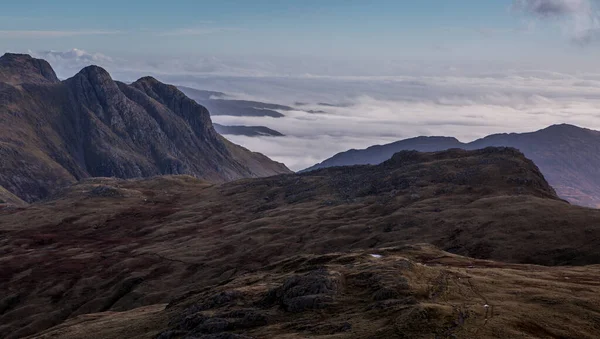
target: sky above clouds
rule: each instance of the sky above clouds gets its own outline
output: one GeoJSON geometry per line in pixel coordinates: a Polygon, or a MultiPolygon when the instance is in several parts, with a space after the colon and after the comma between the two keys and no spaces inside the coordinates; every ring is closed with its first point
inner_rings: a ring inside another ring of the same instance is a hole
{"type": "MultiPolygon", "coordinates": [[[[297,1],[259,0],[255,1],[235,0],[205,1],[201,0],[143,1],[106,0],[101,2],[73,0],[23,0],[5,2],[0,18],[0,47],[4,50],[68,50],[75,48],[118,57],[204,57],[208,56],[286,60],[317,60],[329,64],[329,72],[337,72],[335,64],[340,61],[352,66],[338,71],[362,74],[381,71],[379,65],[395,62],[424,61],[446,65],[475,63],[489,66],[500,64],[515,67],[539,66],[569,68],[582,63],[593,66],[592,60],[599,50],[593,43],[597,38],[599,25],[595,0],[430,0],[408,1],[382,0],[309,0],[297,1]]],[[[297,67],[296,72],[303,72],[302,67],[297,67]]]]}
{"type": "Polygon", "coordinates": [[[491,133],[532,131],[556,123],[571,123],[600,130],[600,0],[436,0],[402,1],[389,0],[217,1],[122,1],[106,0],[99,3],[65,0],[48,1],[22,0],[2,5],[0,16],[0,51],[25,52],[48,60],[61,78],[69,77],[87,65],[96,64],[106,68],[117,80],[132,81],[144,75],[153,75],[163,81],[201,89],[223,91],[234,97],[291,105],[298,108],[281,119],[219,116],[212,119],[219,123],[234,125],[263,125],[287,134],[284,138],[228,137],[235,142],[284,162],[293,169],[303,169],[340,151],[422,135],[448,135],[466,142],[491,133]],[[336,104],[325,107],[318,103],[336,104]]]}

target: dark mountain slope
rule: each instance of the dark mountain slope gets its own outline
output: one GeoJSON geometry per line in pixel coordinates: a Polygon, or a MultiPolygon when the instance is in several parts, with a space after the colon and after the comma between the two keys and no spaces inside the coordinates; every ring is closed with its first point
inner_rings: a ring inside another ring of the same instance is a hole
{"type": "Polygon", "coordinates": [[[600,132],[571,125],[564,124],[551,126],[545,129],[536,132],[519,134],[502,134],[492,135],[468,144],[466,148],[473,149],[490,146],[505,146],[518,148],[538,165],[544,175],[551,185],[556,189],[560,196],[575,204],[600,208],[600,132]]]}
{"type": "MultiPolygon", "coordinates": [[[[265,176],[290,172],[284,165],[230,143],[214,131],[207,109],[190,99],[175,87],[163,84],[152,78],[143,78],[130,85],[113,81],[107,71],[95,66],[87,67],[73,77],[62,82],[41,80],[37,77],[39,65],[46,65],[43,61],[20,55],[9,55],[0,58],[0,64],[23,65],[20,69],[8,68],[12,74],[21,74],[21,78],[30,81],[14,85],[14,76],[0,78],[0,152],[3,160],[0,166],[0,185],[27,201],[33,201],[48,196],[61,187],[87,177],[111,176],[124,178],[143,177],[164,174],[189,174],[211,181],[220,182],[249,177],[265,176]]],[[[42,67],[44,75],[49,71],[42,67]]]]}
{"type": "Polygon", "coordinates": [[[492,146],[514,147],[522,151],[525,155],[536,163],[551,185],[556,188],[559,195],[573,203],[585,206],[600,207],[600,132],[569,125],[555,125],[536,132],[519,134],[515,133],[493,135],[468,143],[462,143],[454,138],[438,137],[418,137],[380,146],[373,146],[363,150],[352,150],[337,154],[321,163],[307,169],[305,171],[334,166],[343,166],[359,164],[378,164],[388,159],[396,152],[403,150],[434,151],[452,148],[475,149],[492,146]]]}
{"type": "Polygon", "coordinates": [[[455,138],[445,137],[417,137],[383,145],[378,145],[372,146],[364,150],[360,150],[352,149],[348,151],[339,153],[321,163],[304,170],[309,171],[317,169],[338,166],[344,166],[362,164],[379,164],[391,158],[393,154],[402,150],[415,150],[423,152],[429,152],[455,148],[460,148],[465,145],[455,138]]]}
{"type": "MultiPolygon", "coordinates": [[[[138,328],[143,334],[148,328],[182,330],[174,338],[209,335],[205,331],[245,333],[253,337],[283,337],[287,333],[309,336],[330,331],[343,337],[360,338],[370,330],[363,317],[383,320],[371,326],[385,331],[374,338],[393,338],[395,320],[416,303],[445,305],[442,313],[425,312],[422,319],[447,319],[449,324],[459,316],[451,306],[467,307],[473,332],[484,320],[484,300],[476,295],[483,292],[496,307],[506,328],[516,332],[523,321],[581,338],[594,329],[581,326],[561,330],[536,316],[568,314],[579,320],[598,312],[598,304],[570,304],[561,298],[578,285],[583,297],[597,293],[597,269],[585,267],[556,269],[480,262],[473,259],[460,259],[451,274],[443,259],[453,255],[436,252],[418,252],[413,257],[414,272],[395,259],[379,269],[368,254],[372,252],[401,258],[408,244],[429,243],[456,254],[515,263],[558,265],[583,265],[600,263],[600,211],[570,205],[559,199],[533,163],[516,150],[491,148],[477,151],[454,150],[436,153],[401,152],[381,165],[327,168],[313,172],[244,180],[214,185],[187,176],[161,177],[141,180],[87,179],[69,189],[58,199],[20,209],[0,210],[0,250],[3,255],[0,264],[0,336],[10,338],[31,334],[88,313],[131,310],[137,307],[165,303],[177,298],[168,311],[174,319],[138,328]],[[339,333],[325,325],[350,321],[352,330],[339,333]],[[510,287],[527,280],[528,294],[514,294],[510,287]],[[469,288],[467,266],[482,267],[472,276],[475,287],[469,288]],[[181,320],[193,315],[187,326],[181,320]],[[489,270],[496,265],[507,270],[489,270]],[[452,294],[453,303],[444,304],[452,294]],[[187,309],[195,301],[198,307],[187,309]],[[384,248],[398,248],[388,253],[384,248]]],[[[414,333],[429,333],[430,326],[413,328],[414,333]]],[[[498,323],[490,326],[509,336],[498,323]]],[[[483,337],[467,332],[461,338],[483,337]]],[[[79,332],[89,334],[91,328],[79,332]]]]}

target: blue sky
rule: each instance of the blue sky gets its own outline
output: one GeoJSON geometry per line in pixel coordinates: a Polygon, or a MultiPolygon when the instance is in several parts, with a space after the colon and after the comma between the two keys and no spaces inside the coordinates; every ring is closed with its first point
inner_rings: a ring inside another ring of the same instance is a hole
{"type": "Polygon", "coordinates": [[[511,10],[513,0],[430,0],[408,1],[386,0],[362,1],[355,0],[249,1],[201,1],[181,0],[141,1],[107,0],[100,2],[65,0],[49,1],[21,0],[2,5],[4,11],[0,15],[0,50],[20,51],[81,49],[113,56],[136,55],[167,56],[198,56],[215,55],[241,58],[250,57],[320,58],[330,60],[357,60],[376,63],[382,60],[430,60],[434,61],[477,62],[538,63],[538,58],[553,59],[557,63],[595,57],[595,47],[578,48],[570,44],[559,24],[543,22],[531,16],[511,10]]]}

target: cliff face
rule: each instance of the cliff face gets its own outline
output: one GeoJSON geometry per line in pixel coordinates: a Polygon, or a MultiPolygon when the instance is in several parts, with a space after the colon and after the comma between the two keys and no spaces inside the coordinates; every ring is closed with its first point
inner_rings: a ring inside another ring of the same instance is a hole
{"type": "Polygon", "coordinates": [[[143,78],[130,85],[114,81],[104,69],[96,66],[87,67],[71,78],[60,82],[47,62],[22,55],[5,55],[0,60],[0,141],[0,155],[4,159],[0,165],[0,184],[24,200],[31,201],[46,197],[62,187],[83,178],[104,176],[124,178],[143,177],[165,174],[189,174],[209,181],[220,182],[249,177],[266,176],[290,172],[284,165],[228,142],[214,131],[208,110],[186,96],[173,86],[166,85],[150,77],[143,78]]]}

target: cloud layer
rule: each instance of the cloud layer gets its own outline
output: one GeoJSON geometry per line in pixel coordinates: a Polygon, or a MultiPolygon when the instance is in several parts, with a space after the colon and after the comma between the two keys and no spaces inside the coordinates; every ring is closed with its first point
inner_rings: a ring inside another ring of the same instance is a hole
{"type": "Polygon", "coordinates": [[[286,116],[280,119],[268,118],[219,116],[212,118],[218,123],[236,125],[264,125],[284,133],[285,138],[264,138],[230,137],[233,141],[282,161],[295,170],[306,168],[338,152],[354,148],[361,148],[421,135],[433,135],[454,136],[465,142],[494,133],[534,131],[556,123],[569,123],[600,130],[600,75],[575,76],[557,73],[536,72],[508,73],[501,75],[424,77],[412,76],[383,79],[312,79],[306,84],[304,79],[271,79],[271,83],[260,80],[230,79],[228,84],[222,80],[198,79],[195,87],[223,90],[236,88],[238,98],[273,101],[294,106],[294,101],[303,101],[296,111],[283,112],[286,116]],[[323,111],[319,113],[308,113],[308,111],[323,111]],[[325,106],[323,102],[334,104],[325,106]]]}

